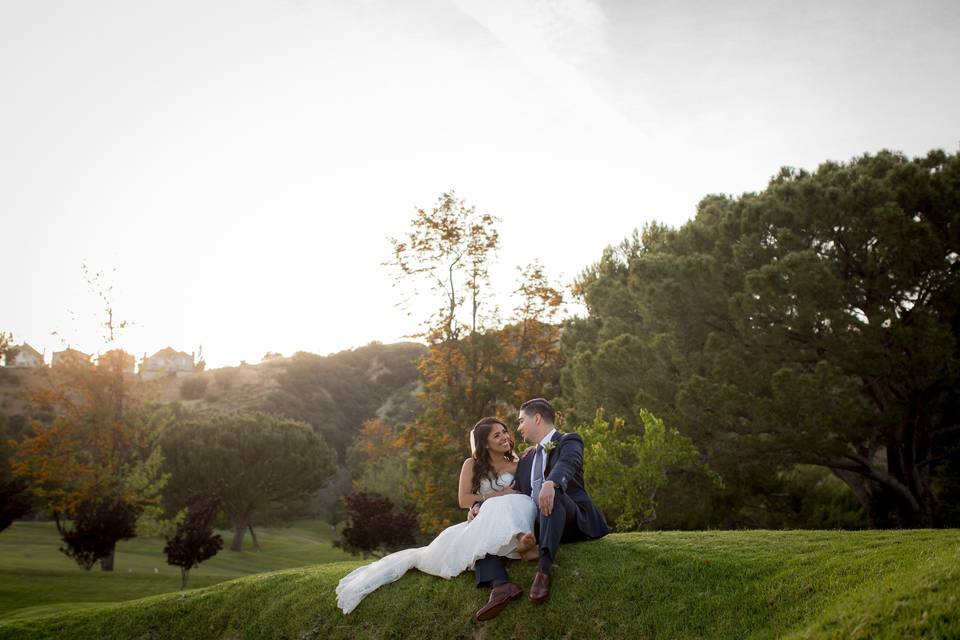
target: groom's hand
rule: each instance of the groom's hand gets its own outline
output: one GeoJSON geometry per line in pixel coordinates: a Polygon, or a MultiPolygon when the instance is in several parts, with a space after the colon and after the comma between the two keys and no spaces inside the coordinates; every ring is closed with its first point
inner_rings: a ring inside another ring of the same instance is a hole
{"type": "Polygon", "coordinates": [[[543,483],[539,496],[538,501],[541,513],[545,516],[550,516],[553,510],[555,495],[555,482],[548,480],[543,483]]]}

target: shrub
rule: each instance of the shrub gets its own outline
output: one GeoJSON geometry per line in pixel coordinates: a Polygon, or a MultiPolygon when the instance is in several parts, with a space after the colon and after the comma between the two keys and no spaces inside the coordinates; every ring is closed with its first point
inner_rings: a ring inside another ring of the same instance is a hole
{"type": "Polygon", "coordinates": [[[168,564],[181,567],[181,590],[186,588],[189,571],[205,560],[211,558],[223,548],[223,538],[213,532],[213,522],[220,508],[222,483],[206,491],[193,492],[188,500],[188,510],[185,520],[178,524],[175,534],[168,539],[164,549],[168,564]]]}
{"type": "Polygon", "coordinates": [[[188,400],[197,400],[204,397],[209,381],[206,377],[199,376],[189,378],[183,381],[180,386],[180,394],[183,399],[188,400]]]}
{"type": "Polygon", "coordinates": [[[343,499],[348,519],[348,526],[343,530],[341,539],[334,544],[351,553],[362,553],[364,558],[374,555],[381,555],[383,550],[392,551],[414,544],[417,527],[416,515],[410,510],[395,510],[393,502],[384,496],[363,492],[348,495],[343,499]]]}
{"type": "Polygon", "coordinates": [[[218,387],[225,391],[232,388],[239,372],[237,368],[232,367],[215,370],[214,375],[215,381],[218,387]]]}
{"type": "Polygon", "coordinates": [[[103,570],[112,571],[114,550],[117,541],[133,538],[136,534],[136,522],[141,510],[136,506],[121,498],[96,498],[80,503],[72,515],[72,528],[65,522],[58,520],[57,525],[65,545],[60,551],[72,558],[87,571],[100,559],[103,570]]]}

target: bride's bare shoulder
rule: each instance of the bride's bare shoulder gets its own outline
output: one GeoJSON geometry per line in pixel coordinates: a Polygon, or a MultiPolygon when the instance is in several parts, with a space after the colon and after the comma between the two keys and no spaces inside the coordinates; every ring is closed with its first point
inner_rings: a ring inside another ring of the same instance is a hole
{"type": "Polygon", "coordinates": [[[468,457],[464,462],[462,466],[462,470],[468,470],[473,468],[475,460],[471,457],[468,457]]]}

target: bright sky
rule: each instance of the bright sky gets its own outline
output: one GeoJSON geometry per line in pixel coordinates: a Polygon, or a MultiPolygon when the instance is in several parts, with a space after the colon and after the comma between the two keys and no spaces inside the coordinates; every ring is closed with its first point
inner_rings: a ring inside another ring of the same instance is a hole
{"type": "Polygon", "coordinates": [[[690,218],[703,195],[761,190],[782,164],[807,168],[888,147],[918,156],[935,147],[955,152],[960,141],[960,2],[843,1],[413,0],[167,2],[0,0],[0,204],[4,290],[0,327],[48,354],[69,345],[93,353],[104,349],[94,316],[104,307],[85,284],[80,265],[104,271],[118,318],[135,322],[119,344],[139,356],[169,346],[191,353],[201,345],[210,366],[257,362],[266,351],[328,353],[378,340],[390,342],[414,331],[417,323],[394,306],[401,297],[382,262],[389,257],[389,237],[403,233],[417,206],[428,207],[447,189],[501,218],[502,246],[494,281],[503,293],[515,288],[514,267],[538,257],[554,278],[565,283],[632,231],[653,219],[677,225],[690,218]]]}

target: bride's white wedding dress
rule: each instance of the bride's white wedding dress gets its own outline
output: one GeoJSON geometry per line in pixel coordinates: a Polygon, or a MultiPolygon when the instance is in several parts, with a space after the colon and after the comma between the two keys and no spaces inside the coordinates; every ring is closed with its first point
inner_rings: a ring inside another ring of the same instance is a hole
{"type": "MultiPolygon", "coordinates": [[[[485,500],[478,515],[471,522],[463,522],[445,529],[428,546],[402,550],[388,555],[371,564],[360,567],[343,578],[336,587],[337,603],[344,613],[350,613],[364,597],[381,586],[397,580],[412,568],[447,579],[473,568],[475,562],[489,554],[520,559],[516,549],[518,533],[533,533],[536,506],[532,498],[523,494],[509,494],[485,500]]],[[[481,481],[479,493],[483,496],[489,495],[509,485],[513,480],[513,474],[505,473],[500,475],[495,484],[486,479],[481,481]]]]}

